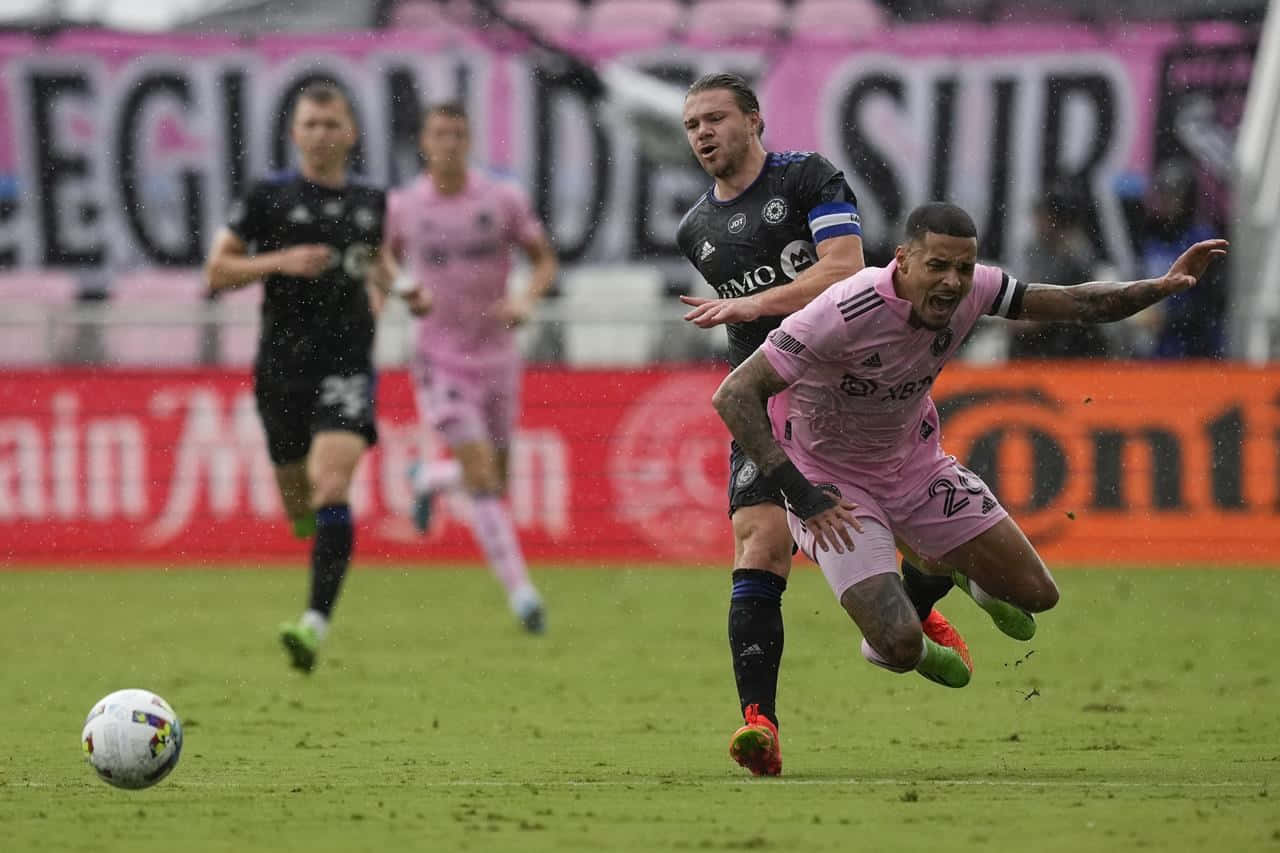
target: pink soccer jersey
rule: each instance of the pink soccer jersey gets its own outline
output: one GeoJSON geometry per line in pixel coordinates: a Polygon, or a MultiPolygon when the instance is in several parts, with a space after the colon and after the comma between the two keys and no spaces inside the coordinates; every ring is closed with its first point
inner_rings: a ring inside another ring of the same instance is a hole
{"type": "Polygon", "coordinates": [[[886,268],[867,268],[827,289],[808,306],[786,318],[762,346],[763,353],[780,376],[791,384],[786,406],[773,406],[774,430],[790,457],[812,482],[863,483],[869,490],[895,494],[919,485],[934,472],[940,454],[939,419],[929,391],[943,368],[983,314],[1016,315],[1025,286],[995,267],[976,265],[971,291],[959,304],[947,328],[936,331],[911,324],[911,303],[897,296],[892,285],[896,261],[886,268]]]}
{"type": "Polygon", "coordinates": [[[417,349],[418,357],[442,366],[480,368],[509,364],[518,359],[513,331],[504,327],[496,308],[506,294],[514,247],[537,240],[544,232],[524,192],[511,182],[496,179],[472,168],[461,193],[442,196],[426,174],[388,194],[386,230],[391,247],[417,282],[433,294],[433,310],[417,323],[417,349]]]}

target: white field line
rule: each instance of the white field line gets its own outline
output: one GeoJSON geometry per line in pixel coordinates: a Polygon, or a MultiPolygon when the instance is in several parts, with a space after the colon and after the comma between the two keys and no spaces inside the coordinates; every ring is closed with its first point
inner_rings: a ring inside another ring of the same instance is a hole
{"type": "MultiPolygon", "coordinates": [[[[1150,781],[1039,779],[858,778],[828,779],[783,778],[775,779],[662,779],[650,777],[639,777],[628,780],[438,780],[407,783],[406,787],[437,789],[464,788],[494,788],[503,789],[526,788],[653,788],[734,787],[750,784],[819,787],[903,786],[1008,787],[1069,788],[1093,787],[1123,789],[1153,788],[1158,789],[1202,789],[1267,788],[1267,781],[1223,780],[1177,782],[1167,781],[1150,781]]],[[[262,785],[194,780],[174,781],[161,788],[182,788],[261,789],[262,785]]],[[[0,790],[30,788],[67,787],[75,783],[50,783],[35,781],[0,781],[0,790]]],[[[300,784],[304,791],[313,791],[319,788],[372,788],[366,784],[343,785],[340,781],[326,779],[300,784]]],[[[271,786],[279,793],[283,785],[271,786]]]]}

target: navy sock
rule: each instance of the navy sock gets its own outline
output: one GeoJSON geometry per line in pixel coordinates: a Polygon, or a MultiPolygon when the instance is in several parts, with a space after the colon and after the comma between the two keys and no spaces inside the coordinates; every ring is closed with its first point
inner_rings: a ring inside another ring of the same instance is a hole
{"type": "Polygon", "coordinates": [[[784,639],[781,605],[782,595],[786,587],[786,579],[767,571],[755,569],[735,569],[732,575],[733,583],[729,613],[728,633],[736,682],[742,709],[753,704],[758,705],[759,712],[777,725],[776,706],[777,684],[784,639]]]}
{"type": "Polygon", "coordinates": [[[335,603],[352,554],[354,535],[351,512],[348,504],[334,504],[319,508],[316,512],[316,532],[312,551],[310,609],[318,611],[328,617],[335,603]]]}
{"type": "Polygon", "coordinates": [[[936,603],[948,594],[955,584],[949,575],[934,575],[926,574],[904,559],[902,563],[902,576],[904,588],[921,621],[926,619],[936,603]]]}

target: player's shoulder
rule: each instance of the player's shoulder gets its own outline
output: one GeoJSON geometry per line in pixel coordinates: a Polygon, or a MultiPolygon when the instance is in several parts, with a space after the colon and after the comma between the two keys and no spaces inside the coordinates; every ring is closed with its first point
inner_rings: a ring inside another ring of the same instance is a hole
{"type": "Polygon", "coordinates": [[[245,198],[279,196],[286,193],[296,191],[302,182],[301,175],[295,170],[288,169],[268,172],[260,176],[251,182],[245,194],[245,198]]]}
{"type": "Polygon", "coordinates": [[[348,179],[346,190],[351,197],[381,203],[385,200],[388,191],[383,187],[365,178],[353,176],[348,179]]]}
{"type": "Polygon", "coordinates": [[[686,238],[692,236],[706,211],[714,207],[709,202],[710,190],[702,194],[684,215],[678,225],[676,231],[678,245],[684,246],[686,238]]]}
{"type": "Polygon", "coordinates": [[[845,323],[851,323],[875,316],[887,302],[877,287],[878,282],[886,273],[886,267],[865,267],[857,273],[833,284],[822,294],[822,300],[829,310],[838,311],[845,323]]]}
{"type": "Polygon", "coordinates": [[[769,152],[766,159],[766,168],[774,172],[787,176],[798,176],[813,173],[835,173],[839,171],[830,161],[818,152],[787,150],[789,151],[769,152]]]}

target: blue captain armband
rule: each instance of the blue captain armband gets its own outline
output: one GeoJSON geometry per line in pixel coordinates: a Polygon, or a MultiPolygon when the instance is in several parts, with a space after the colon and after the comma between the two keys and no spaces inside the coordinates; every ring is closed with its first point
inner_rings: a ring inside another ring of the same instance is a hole
{"type": "Polygon", "coordinates": [[[815,207],[808,213],[808,222],[815,246],[830,238],[849,235],[862,236],[860,217],[855,206],[848,202],[828,202],[815,207]]]}

